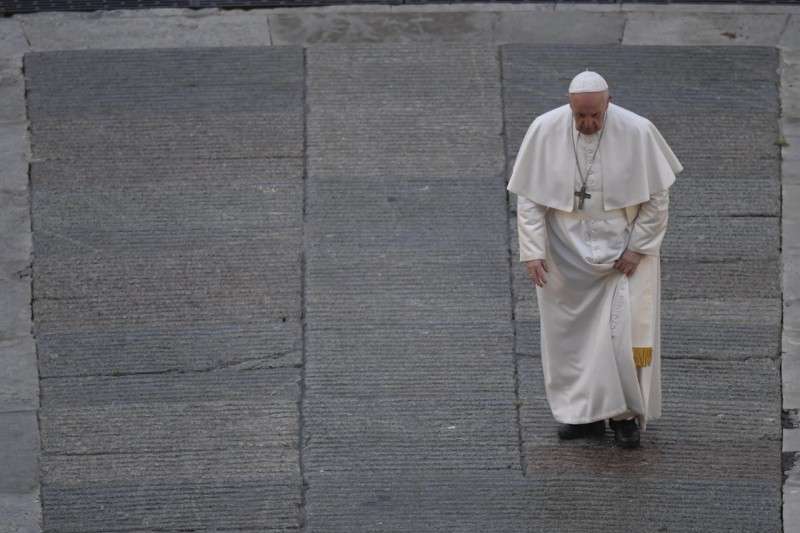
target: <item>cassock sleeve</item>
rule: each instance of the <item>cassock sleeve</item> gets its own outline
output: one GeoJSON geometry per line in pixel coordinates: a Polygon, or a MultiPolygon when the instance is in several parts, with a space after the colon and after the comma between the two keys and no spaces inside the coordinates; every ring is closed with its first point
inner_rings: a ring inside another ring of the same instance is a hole
{"type": "Polygon", "coordinates": [[[518,194],[517,199],[517,221],[520,261],[524,262],[539,259],[544,260],[546,257],[546,237],[545,215],[547,207],[536,203],[518,194]]]}
{"type": "Polygon", "coordinates": [[[649,201],[643,203],[640,207],[638,216],[634,223],[628,248],[632,251],[647,255],[657,255],[667,229],[669,195],[668,188],[651,195],[649,201]]]}

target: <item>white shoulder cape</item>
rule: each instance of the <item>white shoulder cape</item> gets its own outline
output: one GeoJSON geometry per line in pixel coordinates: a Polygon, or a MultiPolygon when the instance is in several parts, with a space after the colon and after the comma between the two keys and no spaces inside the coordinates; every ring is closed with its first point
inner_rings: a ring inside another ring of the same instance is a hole
{"type": "MultiPolygon", "coordinates": [[[[605,128],[598,155],[602,158],[602,184],[605,210],[634,206],[649,200],[650,195],[670,187],[683,167],[655,126],[647,119],[610,102],[607,113],[605,128]]],[[[536,203],[568,212],[573,211],[576,176],[578,171],[571,139],[574,123],[571,107],[567,104],[540,115],[534,120],[524,137],[517,155],[507,189],[536,203]]]]}

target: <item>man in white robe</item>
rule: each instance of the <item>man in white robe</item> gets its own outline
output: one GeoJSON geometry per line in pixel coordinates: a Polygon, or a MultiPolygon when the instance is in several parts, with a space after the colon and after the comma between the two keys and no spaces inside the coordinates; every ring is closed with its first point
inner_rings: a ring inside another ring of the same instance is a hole
{"type": "Polygon", "coordinates": [[[555,419],[559,422],[558,436],[565,439],[604,434],[607,418],[619,447],[637,447],[648,420],[661,416],[660,331],[660,246],[667,228],[668,190],[682,166],[651,121],[612,103],[607,84],[599,74],[589,71],[578,74],[569,86],[569,103],[535,118],[521,144],[507,188],[518,196],[517,212],[520,258],[536,288],[541,324],[541,358],[547,400],[555,419]]]}

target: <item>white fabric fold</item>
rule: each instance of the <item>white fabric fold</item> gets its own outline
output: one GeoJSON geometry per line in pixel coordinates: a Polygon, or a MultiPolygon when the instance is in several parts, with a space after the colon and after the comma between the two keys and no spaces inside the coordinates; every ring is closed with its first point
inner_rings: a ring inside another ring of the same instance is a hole
{"type": "MultiPolygon", "coordinates": [[[[598,153],[605,161],[602,173],[614,179],[601,178],[604,184],[603,208],[607,210],[634,206],[648,201],[652,194],[665,190],[674,182],[676,174],[682,171],[683,167],[657,129],[649,120],[626,109],[610,103],[605,118],[605,129],[598,153]]],[[[507,187],[508,190],[544,206],[571,212],[574,205],[574,184],[578,171],[571,139],[575,131],[573,115],[569,105],[565,104],[536,118],[529,127],[521,143],[507,187]]]]}

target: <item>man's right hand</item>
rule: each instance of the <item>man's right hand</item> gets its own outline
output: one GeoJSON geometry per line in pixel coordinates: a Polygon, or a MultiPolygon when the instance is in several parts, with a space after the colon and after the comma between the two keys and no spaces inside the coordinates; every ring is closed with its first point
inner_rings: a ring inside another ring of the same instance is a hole
{"type": "Polygon", "coordinates": [[[544,273],[549,271],[547,266],[545,260],[532,260],[525,263],[527,268],[530,279],[534,282],[534,284],[540,287],[544,286],[546,282],[544,273]]]}

